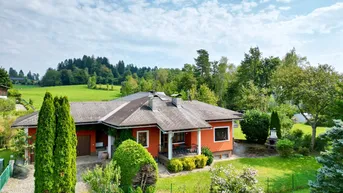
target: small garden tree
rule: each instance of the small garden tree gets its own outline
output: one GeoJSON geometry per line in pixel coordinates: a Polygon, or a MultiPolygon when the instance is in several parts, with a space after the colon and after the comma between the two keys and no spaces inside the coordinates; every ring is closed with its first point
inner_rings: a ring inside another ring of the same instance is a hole
{"type": "Polygon", "coordinates": [[[38,118],[38,124],[37,128],[35,146],[36,146],[35,151],[35,171],[34,175],[35,179],[35,193],[50,192],[54,189],[54,181],[53,177],[54,165],[54,156],[55,134],[55,129],[56,125],[55,112],[54,100],[51,94],[47,92],[45,95],[44,99],[38,118]]]}
{"type": "Polygon", "coordinates": [[[211,187],[210,192],[213,193],[231,192],[236,193],[256,193],[263,192],[262,189],[258,188],[257,186],[256,171],[252,169],[248,168],[244,168],[243,171],[239,172],[231,165],[226,166],[228,167],[216,167],[212,170],[211,171],[211,187]]]}
{"type": "Polygon", "coordinates": [[[241,124],[242,131],[245,135],[247,140],[251,142],[256,142],[261,144],[265,143],[267,138],[268,138],[269,132],[270,119],[268,114],[255,110],[250,110],[252,111],[248,111],[244,114],[243,119],[240,124],[241,124]]]}
{"type": "Polygon", "coordinates": [[[98,165],[97,165],[93,171],[88,170],[87,172],[82,175],[83,180],[87,183],[88,183],[94,193],[110,193],[117,192],[115,193],[123,192],[120,188],[120,168],[115,164],[117,163],[113,160],[103,168],[98,165]]]}
{"type": "Polygon", "coordinates": [[[135,188],[140,186],[144,190],[149,186],[153,186],[156,184],[158,176],[158,169],[157,164],[150,153],[140,144],[130,139],[123,142],[117,149],[115,153],[113,158],[121,169],[121,186],[125,192],[127,190],[133,186],[135,188]]]}
{"type": "Polygon", "coordinates": [[[309,184],[312,193],[327,192],[331,193],[338,192],[343,192],[343,161],[342,163],[343,157],[343,125],[342,121],[338,121],[336,127],[332,128],[322,135],[322,138],[326,138],[332,142],[332,150],[324,152],[321,156],[317,158],[318,162],[323,165],[318,171],[316,181],[311,181],[309,184]]]}
{"type": "Polygon", "coordinates": [[[273,111],[271,115],[271,118],[270,129],[276,129],[277,135],[277,136],[280,140],[282,137],[281,130],[281,126],[279,117],[277,112],[273,111]]]}
{"type": "Polygon", "coordinates": [[[70,114],[70,108],[68,100],[66,97],[60,98],[55,97],[56,119],[56,135],[54,157],[55,164],[54,181],[54,191],[59,192],[64,192],[68,193],[71,192],[75,192],[76,178],[76,134],[75,125],[73,120],[70,114]]]}

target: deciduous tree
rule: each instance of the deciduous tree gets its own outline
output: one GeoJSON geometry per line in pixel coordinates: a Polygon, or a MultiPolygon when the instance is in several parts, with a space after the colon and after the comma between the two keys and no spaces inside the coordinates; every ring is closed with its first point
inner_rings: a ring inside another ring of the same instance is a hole
{"type": "Polygon", "coordinates": [[[316,131],[319,121],[319,117],[326,114],[327,110],[332,104],[332,102],[337,98],[336,86],[338,82],[338,74],[330,65],[319,65],[318,67],[312,66],[289,66],[285,65],[280,67],[274,75],[273,81],[274,83],[276,96],[279,101],[290,101],[296,105],[301,113],[312,127],[312,132],[311,149],[313,149],[315,144],[316,131]],[[313,116],[309,117],[304,114],[308,113],[313,116]]]}

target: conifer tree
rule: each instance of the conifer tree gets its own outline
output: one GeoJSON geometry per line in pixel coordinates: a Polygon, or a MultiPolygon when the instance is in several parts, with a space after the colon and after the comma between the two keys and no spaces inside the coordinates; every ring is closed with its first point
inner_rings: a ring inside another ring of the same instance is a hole
{"type": "Polygon", "coordinates": [[[70,114],[70,107],[68,101],[66,97],[60,98],[55,97],[56,119],[56,131],[55,150],[54,155],[55,159],[54,187],[54,191],[58,192],[70,193],[75,192],[76,176],[76,134],[75,127],[73,119],[70,114]]]}
{"type": "Polygon", "coordinates": [[[36,134],[35,149],[35,171],[34,175],[35,179],[35,193],[51,192],[53,189],[54,181],[53,177],[54,167],[54,159],[53,155],[54,151],[55,129],[56,122],[55,119],[55,111],[54,102],[51,94],[47,92],[45,95],[43,103],[41,109],[39,113],[38,121],[38,125],[36,134]]]}
{"type": "Polygon", "coordinates": [[[343,161],[342,163],[343,157],[343,121],[337,121],[336,126],[331,129],[327,130],[321,137],[322,138],[331,141],[332,145],[331,149],[321,153],[321,156],[317,158],[318,163],[322,164],[322,167],[318,171],[316,180],[309,183],[311,192],[314,193],[320,193],[324,192],[329,193],[343,192],[343,161]]]}
{"type": "Polygon", "coordinates": [[[276,129],[277,135],[277,136],[280,140],[282,136],[281,131],[281,125],[279,117],[277,112],[275,111],[273,111],[271,117],[270,129],[276,129]]]}

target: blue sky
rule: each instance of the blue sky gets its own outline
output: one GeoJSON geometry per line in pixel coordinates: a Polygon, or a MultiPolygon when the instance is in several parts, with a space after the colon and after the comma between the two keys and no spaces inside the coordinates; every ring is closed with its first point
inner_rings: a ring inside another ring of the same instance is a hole
{"type": "Polygon", "coordinates": [[[221,56],[227,56],[230,62],[238,65],[250,47],[259,46],[264,56],[277,56],[282,57],[294,46],[300,55],[307,57],[311,64],[326,63],[333,65],[338,71],[343,72],[343,2],[332,0],[248,0],[238,1],[220,0],[214,1],[192,0],[60,0],[0,0],[0,65],[6,68],[13,67],[17,69],[23,69],[25,73],[29,70],[43,74],[48,67],[56,67],[58,62],[68,58],[78,58],[84,55],[107,56],[113,64],[122,59],[127,63],[133,63],[139,66],[182,67],[184,63],[193,63],[197,48],[209,50],[211,60],[219,60],[221,56]]]}

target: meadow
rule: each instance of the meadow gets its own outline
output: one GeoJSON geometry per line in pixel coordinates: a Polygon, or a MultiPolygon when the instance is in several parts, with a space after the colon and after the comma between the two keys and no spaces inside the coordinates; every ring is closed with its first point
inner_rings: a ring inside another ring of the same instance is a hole
{"type": "MultiPolygon", "coordinates": [[[[306,134],[310,134],[312,133],[312,129],[311,126],[299,123],[295,124],[294,124],[291,130],[293,131],[294,130],[299,129],[303,131],[305,135],[306,134]]],[[[234,129],[234,138],[236,139],[240,139],[245,140],[245,136],[242,131],[240,127],[239,125],[239,127],[234,129]]],[[[323,133],[328,129],[324,127],[317,127],[317,132],[316,134],[317,136],[323,133]]]]}
{"type": "Polygon", "coordinates": [[[73,102],[84,101],[103,101],[112,100],[121,96],[120,91],[120,86],[114,86],[113,90],[104,90],[88,89],[86,85],[77,85],[65,86],[43,87],[34,86],[18,85],[14,85],[14,88],[20,90],[18,91],[22,94],[22,98],[28,102],[30,98],[33,102],[33,106],[37,109],[36,110],[40,109],[43,99],[45,92],[50,92],[54,96],[68,96],[69,101],[73,102]]]}
{"type": "MultiPolygon", "coordinates": [[[[320,166],[316,161],[314,157],[304,157],[282,158],[278,156],[272,156],[274,157],[254,158],[244,158],[233,160],[217,162],[213,167],[225,166],[230,164],[236,169],[240,170],[247,167],[257,170],[257,175],[258,185],[267,192],[292,192],[292,175],[294,178],[294,189],[299,190],[296,192],[308,192],[308,180],[315,180],[315,172],[320,166]]],[[[191,192],[198,192],[207,193],[210,187],[210,171],[203,171],[201,172],[191,173],[184,175],[159,179],[157,183],[157,188],[158,192],[170,192],[171,187],[174,192],[182,192],[186,193],[191,192]]]]}

